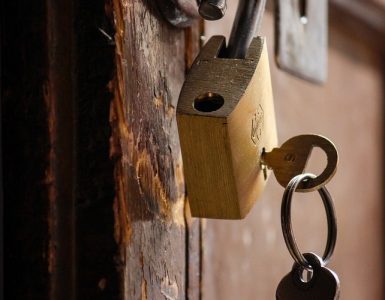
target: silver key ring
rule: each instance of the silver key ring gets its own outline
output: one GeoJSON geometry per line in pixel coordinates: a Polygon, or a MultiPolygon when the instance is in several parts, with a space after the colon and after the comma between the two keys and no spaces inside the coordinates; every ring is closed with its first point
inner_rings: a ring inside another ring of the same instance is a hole
{"type": "MultiPolygon", "coordinates": [[[[283,195],[281,210],[281,222],[283,234],[288,250],[295,261],[304,268],[308,270],[313,270],[311,265],[302,254],[297,245],[292,227],[291,218],[291,205],[292,197],[299,184],[307,179],[317,177],[313,174],[307,173],[295,176],[288,184],[283,195]]],[[[333,202],[331,196],[325,187],[323,186],[318,189],[324,205],[327,218],[328,228],[327,242],[323,256],[323,260],[326,266],[334,251],[337,237],[337,226],[333,202]]]]}

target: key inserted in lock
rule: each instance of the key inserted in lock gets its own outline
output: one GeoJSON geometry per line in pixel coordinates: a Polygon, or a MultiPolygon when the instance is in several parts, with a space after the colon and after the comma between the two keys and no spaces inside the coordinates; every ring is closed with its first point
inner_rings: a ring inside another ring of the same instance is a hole
{"type": "Polygon", "coordinates": [[[334,144],[328,139],[319,135],[309,134],[296,136],[285,142],[280,148],[276,148],[269,152],[262,152],[262,166],[272,169],[277,180],[283,187],[286,187],[290,180],[297,175],[303,173],[311,154],[313,147],[319,147],[326,153],[327,159],[327,165],[322,173],[316,177],[300,184],[297,190],[304,192],[313,191],[326,184],[334,175],[336,171],[338,160],[338,153],[334,144]]]}

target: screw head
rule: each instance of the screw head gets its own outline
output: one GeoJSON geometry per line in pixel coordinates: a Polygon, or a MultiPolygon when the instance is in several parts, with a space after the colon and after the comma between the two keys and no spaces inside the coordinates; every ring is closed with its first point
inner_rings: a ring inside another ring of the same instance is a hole
{"type": "Polygon", "coordinates": [[[199,7],[199,13],[204,19],[209,20],[217,20],[222,18],[225,14],[227,8],[226,1],[227,0],[202,0],[199,7]]]}

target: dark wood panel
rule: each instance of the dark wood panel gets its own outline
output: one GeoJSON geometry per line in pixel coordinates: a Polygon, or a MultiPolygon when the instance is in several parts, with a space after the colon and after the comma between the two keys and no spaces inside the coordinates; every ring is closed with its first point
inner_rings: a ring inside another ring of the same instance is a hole
{"type": "Polygon", "coordinates": [[[2,62],[3,90],[2,104],[4,174],[4,194],[7,213],[5,221],[6,231],[6,272],[18,273],[17,277],[6,276],[6,294],[15,299],[45,299],[51,297],[67,299],[73,297],[74,276],[73,213],[73,146],[72,55],[72,4],[58,1],[42,2],[15,1],[4,4],[4,26],[2,26],[2,62]]]}
{"type": "Polygon", "coordinates": [[[135,1],[128,5],[117,0],[113,4],[105,0],[68,2],[55,1],[27,3],[22,0],[4,3],[2,23],[2,80],[2,111],[4,174],[6,217],[6,273],[18,272],[17,279],[7,276],[6,291],[14,299],[117,299],[126,297],[132,299],[198,299],[200,294],[200,230],[200,222],[190,218],[186,207],[183,174],[175,117],[175,107],[186,70],[198,52],[200,29],[198,24],[187,30],[173,28],[159,15],[152,2],[135,1]]]}
{"type": "Polygon", "coordinates": [[[49,112],[48,121],[51,146],[49,150],[50,164],[46,174],[50,184],[49,196],[50,214],[49,218],[50,256],[50,265],[53,278],[50,297],[56,299],[71,299],[75,297],[75,246],[74,242],[75,234],[74,219],[75,185],[75,165],[74,150],[75,146],[74,137],[75,133],[74,122],[75,105],[74,100],[74,44],[73,9],[72,2],[66,2],[58,0],[46,1],[47,9],[47,46],[48,76],[46,84],[46,104],[49,112]]]}
{"type": "Polygon", "coordinates": [[[6,274],[12,274],[6,277],[6,295],[14,299],[72,299],[76,296],[83,299],[116,298],[119,292],[117,271],[114,257],[118,249],[114,238],[114,225],[113,202],[114,196],[113,163],[109,156],[109,141],[110,135],[109,112],[111,97],[108,85],[114,74],[114,48],[111,40],[101,33],[100,28],[108,32],[112,29],[105,11],[105,1],[78,1],[75,6],[71,1],[28,1],[3,2],[2,19],[2,125],[3,129],[2,146],[4,162],[4,195],[7,214],[5,221],[6,238],[5,242],[6,274]]]}
{"type": "Polygon", "coordinates": [[[5,234],[4,252],[5,262],[5,295],[17,299],[22,299],[26,297],[30,299],[47,298],[50,292],[51,282],[49,225],[50,207],[49,200],[50,180],[46,177],[50,162],[49,154],[51,143],[48,124],[49,112],[46,101],[46,94],[45,87],[48,74],[47,68],[46,9],[44,1],[29,2],[23,1],[3,1],[2,6],[1,20],[2,66],[2,140],[4,199],[4,203],[7,213],[4,218],[5,234]],[[7,275],[13,271],[18,273],[17,277],[7,275]]]}
{"type": "Polygon", "coordinates": [[[114,228],[115,224],[113,206],[115,194],[114,173],[114,164],[110,157],[109,140],[111,136],[111,130],[109,120],[110,105],[113,97],[109,87],[109,82],[113,79],[115,72],[115,48],[113,40],[114,34],[112,7],[110,1],[100,0],[90,1],[86,0],[74,1],[74,8],[75,32],[74,36],[75,50],[74,76],[75,84],[74,92],[75,102],[75,143],[76,173],[75,177],[76,191],[75,201],[76,231],[75,243],[76,247],[76,295],[78,299],[119,299],[121,293],[119,284],[118,267],[115,257],[118,251],[117,244],[114,238],[114,228]]]}

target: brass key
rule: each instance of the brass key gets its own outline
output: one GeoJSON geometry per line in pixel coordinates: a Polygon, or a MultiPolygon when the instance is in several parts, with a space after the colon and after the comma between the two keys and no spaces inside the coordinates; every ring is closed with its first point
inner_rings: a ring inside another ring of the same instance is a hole
{"type": "Polygon", "coordinates": [[[275,148],[270,152],[262,152],[262,166],[272,169],[277,180],[283,187],[286,187],[290,180],[297,175],[303,173],[311,154],[313,147],[319,147],[327,154],[327,165],[325,169],[320,175],[313,179],[310,179],[301,183],[296,191],[306,192],[316,190],[321,186],[329,182],[334,175],[336,171],[338,160],[338,153],[334,144],[328,139],[320,135],[309,134],[296,136],[288,140],[279,148],[275,148]]]}

